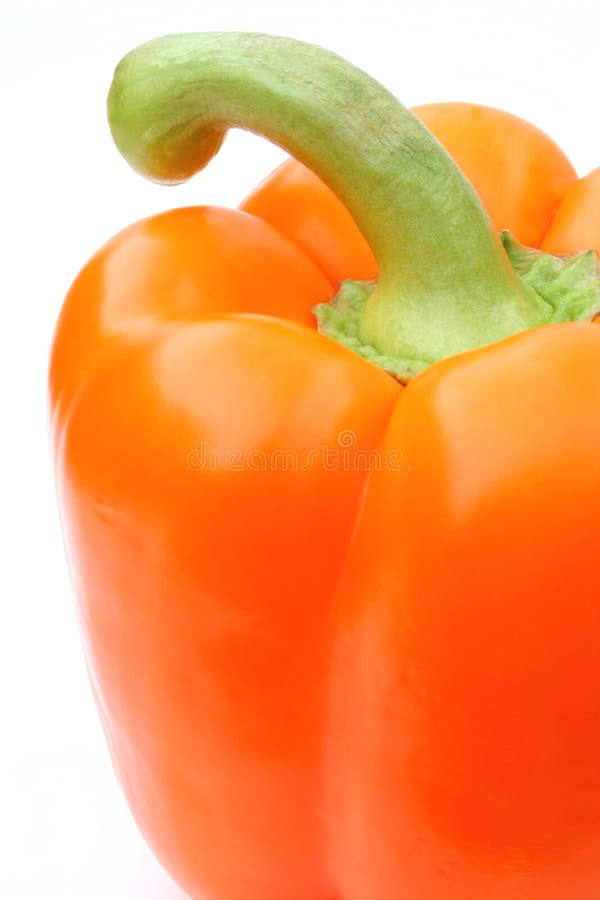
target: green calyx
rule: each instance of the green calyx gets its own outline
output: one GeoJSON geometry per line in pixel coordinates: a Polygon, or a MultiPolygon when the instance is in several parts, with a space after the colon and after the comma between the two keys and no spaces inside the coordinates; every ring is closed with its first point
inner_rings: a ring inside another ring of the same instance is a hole
{"type": "Polygon", "coordinates": [[[212,33],[167,36],[145,44],[128,55],[117,68],[108,99],[109,120],[116,144],[135,170],[152,179],[172,184],[189,178],[215,155],[229,127],[240,127],[265,136],[305,163],[333,189],[354,217],[378,259],[380,278],[375,286],[344,285],[332,303],[316,310],[320,330],[406,380],[437,360],[502,339],[523,330],[550,322],[592,317],[600,308],[598,273],[592,271],[592,257],[562,261],[518,247],[508,236],[501,242],[471,185],[424,126],[376,81],[332,53],[298,41],[259,34],[212,33]]]}
{"type": "Polygon", "coordinates": [[[592,321],[600,312],[600,271],[596,254],[592,249],[564,256],[555,256],[520,244],[506,231],[500,235],[505,250],[513,268],[520,278],[550,306],[549,316],[543,324],[574,321],[592,321]]]}
{"type": "MultiPolygon", "coordinates": [[[[600,314],[600,272],[596,253],[591,250],[560,257],[520,245],[507,230],[499,235],[514,272],[522,281],[546,306],[546,315],[539,325],[575,321],[590,321],[600,314]]],[[[401,382],[406,383],[437,360],[406,358],[397,353],[382,353],[374,346],[364,342],[361,335],[361,326],[368,300],[376,286],[376,282],[359,282],[348,280],[342,283],[337,294],[330,302],[318,305],[315,310],[319,331],[384,369],[401,382]]]]}
{"type": "Polygon", "coordinates": [[[360,329],[368,300],[378,284],[374,281],[368,282],[345,280],[341,284],[336,296],[328,303],[319,304],[314,310],[319,332],[329,337],[387,371],[399,381],[405,383],[409,381],[431,364],[430,360],[405,358],[399,355],[380,352],[377,348],[363,341],[361,336],[360,329]]]}

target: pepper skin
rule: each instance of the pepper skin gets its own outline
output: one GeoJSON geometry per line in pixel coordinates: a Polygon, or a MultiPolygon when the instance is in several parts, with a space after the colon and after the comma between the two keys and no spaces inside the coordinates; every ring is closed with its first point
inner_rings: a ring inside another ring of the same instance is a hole
{"type": "MultiPolygon", "coordinates": [[[[600,892],[600,572],[593,562],[600,537],[600,330],[590,322],[600,310],[600,283],[593,252],[562,260],[499,239],[473,188],[424,127],[375,81],[321,48],[262,35],[175,35],[145,44],[119,64],[109,98],[110,123],[118,146],[136,170],[165,183],[189,178],[217,152],[225,123],[263,133],[315,169],[340,239],[314,253],[249,211],[199,207],[164,213],[131,226],[112,239],[83,269],[66,299],[54,340],[50,372],[51,424],[59,504],[92,687],[115,769],[138,826],[166,868],[193,900],[589,900],[600,892]],[[336,285],[364,234],[381,275],[376,285],[336,285]]],[[[567,229],[569,192],[554,224],[567,229]]]]}
{"type": "Polygon", "coordinates": [[[482,900],[587,900],[600,894],[600,576],[593,562],[598,533],[597,506],[600,493],[600,329],[580,323],[536,329],[485,349],[439,363],[413,381],[401,396],[383,439],[383,448],[402,446],[410,473],[373,472],[337,600],[335,685],[329,761],[334,865],[346,900],[482,900]]]}
{"type": "Polygon", "coordinates": [[[600,167],[571,186],[556,211],[541,247],[551,253],[566,254],[577,252],[582,247],[592,247],[600,257],[600,167]]]}

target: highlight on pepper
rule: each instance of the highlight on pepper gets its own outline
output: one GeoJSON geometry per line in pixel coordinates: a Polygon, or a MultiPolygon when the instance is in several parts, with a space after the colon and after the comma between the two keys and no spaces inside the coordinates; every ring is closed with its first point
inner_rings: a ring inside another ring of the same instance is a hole
{"type": "Polygon", "coordinates": [[[209,33],[166,36],[142,45],[120,61],[108,97],[108,117],[116,146],[137,173],[167,184],[187,180],[211,160],[231,127],[249,129],[288,150],[290,158],[234,210],[201,205],[164,212],[124,228],[82,268],[65,301],[54,337],[49,383],[55,475],[68,556],[93,691],[116,774],[139,828],[165,868],[193,900],[590,900],[600,892],[600,573],[595,561],[600,540],[600,312],[600,169],[580,179],[561,149],[538,128],[507,112],[467,103],[438,103],[409,111],[381,85],[334,53],[298,41],[261,34],[209,33]]]}

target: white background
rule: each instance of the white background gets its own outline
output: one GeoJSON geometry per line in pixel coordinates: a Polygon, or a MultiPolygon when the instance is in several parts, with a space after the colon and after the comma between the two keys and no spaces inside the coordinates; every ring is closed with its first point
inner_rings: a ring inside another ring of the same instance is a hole
{"type": "Polygon", "coordinates": [[[401,0],[267,2],[263,0],[192,0],[72,0],[16,0],[0,13],[1,55],[0,221],[3,225],[0,256],[1,526],[0,737],[0,897],[4,900],[172,900],[184,898],[153,859],[135,829],[116,786],[88,688],[62,549],[47,452],[45,378],[52,328],[69,283],[90,254],[115,231],[137,218],[173,206],[200,203],[234,204],[283,157],[281,151],[250,135],[232,134],[216,161],[188,185],[172,188],[153,186],[133,174],[114,150],[105,120],[104,101],[114,65],[125,52],[148,38],[172,31],[252,30],[286,34],[325,45],[367,69],[409,105],[436,100],[472,100],[502,107],[535,121],[559,142],[582,174],[600,164],[600,134],[598,96],[600,9],[597,0],[501,0],[420,0],[404,5],[401,0]]]}

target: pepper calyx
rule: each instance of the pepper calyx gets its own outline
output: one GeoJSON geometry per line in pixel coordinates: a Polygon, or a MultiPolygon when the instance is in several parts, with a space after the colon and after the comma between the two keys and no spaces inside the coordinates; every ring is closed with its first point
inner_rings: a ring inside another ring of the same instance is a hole
{"type": "Polygon", "coordinates": [[[552,311],[548,323],[576,321],[590,321],[600,314],[600,266],[595,251],[589,250],[563,256],[557,256],[522,245],[506,230],[499,234],[504,247],[515,273],[550,306],[552,311]]]}
{"type": "Polygon", "coordinates": [[[360,336],[360,324],[368,298],[376,287],[377,281],[356,281],[348,279],[342,282],[337,293],[329,302],[318,304],[313,311],[316,318],[319,332],[341,344],[376,365],[382,368],[403,384],[407,382],[432,364],[433,360],[417,360],[380,352],[373,346],[363,342],[360,336]]]}
{"type": "MultiPolygon", "coordinates": [[[[547,310],[545,318],[539,325],[578,321],[590,321],[600,314],[600,266],[595,252],[591,250],[563,256],[556,256],[521,244],[507,231],[502,231],[499,236],[512,268],[527,290],[536,294],[547,310]]],[[[376,281],[365,282],[345,280],[332,300],[318,305],[314,310],[319,332],[382,368],[402,383],[407,383],[439,359],[415,359],[383,351],[361,339],[361,323],[368,299],[377,285],[376,281]]]]}

